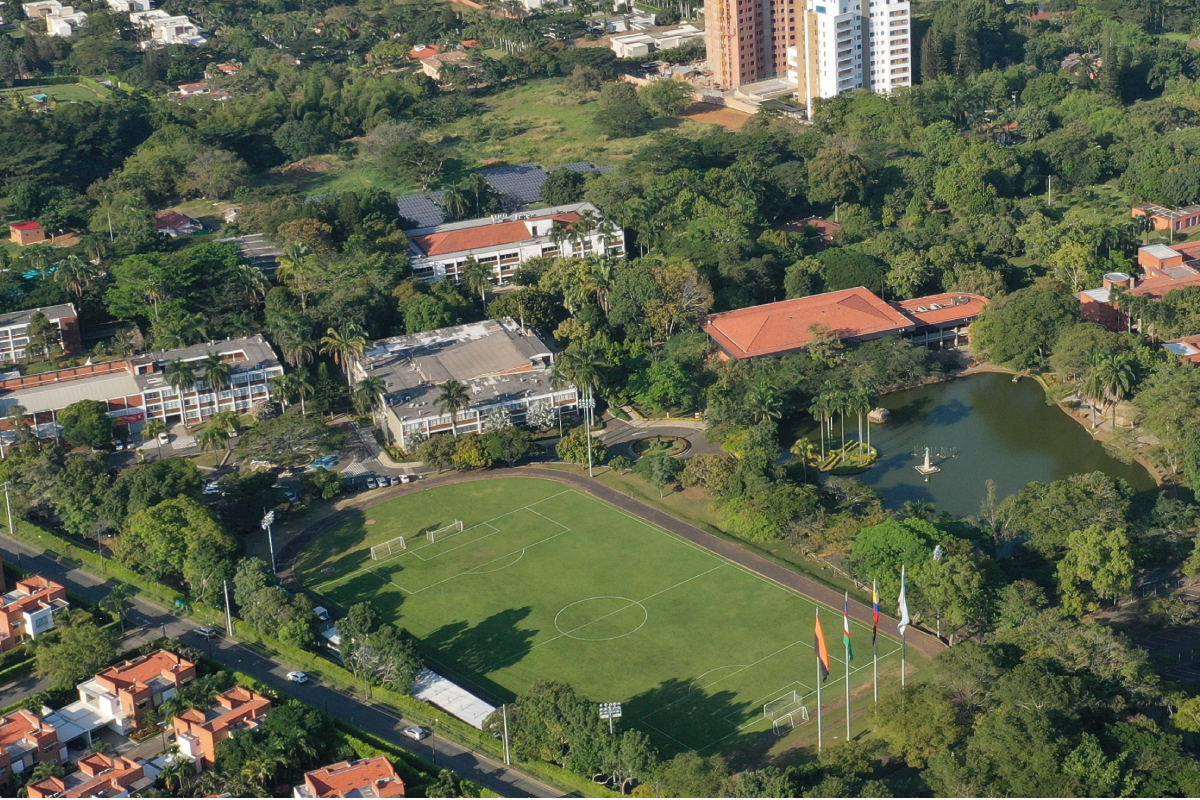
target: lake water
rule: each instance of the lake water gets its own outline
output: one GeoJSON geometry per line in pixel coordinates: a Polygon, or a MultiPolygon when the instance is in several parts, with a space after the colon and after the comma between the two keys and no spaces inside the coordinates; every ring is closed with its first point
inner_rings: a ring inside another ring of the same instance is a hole
{"type": "MultiPolygon", "coordinates": [[[[883,494],[888,507],[897,507],[909,500],[923,499],[956,516],[977,514],[986,495],[986,480],[996,481],[998,500],[1016,492],[1030,481],[1046,482],[1097,470],[1125,480],[1137,490],[1154,489],[1155,481],[1139,463],[1125,464],[1111,457],[1086,429],[1055,406],[1047,405],[1042,387],[1032,378],[1013,383],[1010,375],[984,373],[886,395],[878,403],[893,413],[888,423],[871,426],[871,443],[881,450],[880,463],[857,477],[883,494]],[[943,470],[926,479],[915,471],[927,445],[934,453],[933,462],[943,470]]],[[[847,419],[847,435],[858,428],[853,419],[847,419]]],[[[816,430],[808,435],[815,440],[816,430]]]]}

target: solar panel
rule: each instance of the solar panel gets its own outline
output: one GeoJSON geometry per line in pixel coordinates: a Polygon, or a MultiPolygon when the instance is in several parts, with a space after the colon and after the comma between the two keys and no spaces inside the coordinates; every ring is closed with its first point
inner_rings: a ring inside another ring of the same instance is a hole
{"type": "Polygon", "coordinates": [[[445,222],[444,212],[437,203],[443,195],[443,191],[405,196],[398,199],[398,209],[401,216],[415,223],[418,228],[438,226],[445,222]]]}

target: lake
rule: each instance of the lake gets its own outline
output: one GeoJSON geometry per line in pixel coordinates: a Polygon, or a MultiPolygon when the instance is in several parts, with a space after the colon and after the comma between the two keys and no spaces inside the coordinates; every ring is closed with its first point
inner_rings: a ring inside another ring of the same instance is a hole
{"type": "MultiPolygon", "coordinates": [[[[889,507],[898,507],[908,500],[923,499],[956,516],[978,514],[986,493],[986,480],[996,481],[998,500],[1016,492],[1030,481],[1048,482],[1084,472],[1101,471],[1127,481],[1135,490],[1151,490],[1157,484],[1139,463],[1125,464],[1111,457],[1086,429],[1056,407],[1047,404],[1041,385],[1027,377],[1014,384],[1009,374],[983,373],[885,395],[878,404],[893,412],[889,422],[871,426],[871,443],[880,449],[880,462],[857,478],[880,491],[889,507]],[[927,479],[915,471],[927,445],[934,452],[933,462],[943,470],[927,479]]],[[[847,420],[847,435],[858,428],[852,417],[847,420]]],[[[816,431],[807,434],[816,441],[816,431]]]]}

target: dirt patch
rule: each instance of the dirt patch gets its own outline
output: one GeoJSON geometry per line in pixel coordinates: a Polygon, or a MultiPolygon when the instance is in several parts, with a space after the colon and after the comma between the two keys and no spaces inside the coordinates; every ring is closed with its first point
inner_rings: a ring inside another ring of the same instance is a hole
{"type": "Polygon", "coordinates": [[[744,112],[709,103],[694,103],[681,115],[686,118],[701,122],[713,123],[733,131],[739,130],[752,115],[744,112]]]}
{"type": "Polygon", "coordinates": [[[310,160],[306,161],[301,161],[286,165],[280,170],[284,174],[295,174],[318,173],[332,171],[338,169],[337,165],[329,161],[321,160],[310,160]]]}

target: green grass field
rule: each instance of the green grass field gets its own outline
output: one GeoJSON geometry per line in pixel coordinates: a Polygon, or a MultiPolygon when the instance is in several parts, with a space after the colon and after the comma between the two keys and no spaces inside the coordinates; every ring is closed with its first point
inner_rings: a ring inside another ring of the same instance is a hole
{"type": "Polygon", "coordinates": [[[78,84],[69,84],[12,87],[4,89],[2,93],[7,96],[17,96],[25,103],[34,102],[30,99],[35,95],[46,94],[58,102],[101,102],[108,99],[107,95],[102,94],[87,86],[78,84]]]}
{"type": "MultiPolygon", "coordinates": [[[[771,733],[775,724],[764,716],[764,704],[781,698],[778,713],[814,709],[813,602],[625,512],[550,480],[513,478],[463,483],[414,493],[362,511],[347,512],[345,521],[316,540],[298,558],[297,573],[305,585],[345,608],[364,599],[421,639],[431,665],[495,702],[508,701],[538,679],[566,681],[594,700],[624,702],[626,722],[651,734],[664,750],[693,749],[708,753],[731,751],[771,733]],[[404,535],[408,548],[388,558],[371,560],[370,546],[404,535]],[[464,530],[430,541],[424,532],[462,520],[464,530]]],[[[845,692],[840,610],[824,609],[823,623],[835,663],[825,688],[827,702],[839,702],[845,692]]],[[[871,630],[852,622],[854,650],[852,687],[870,692],[871,630]]],[[[895,672],[899,643],[880,637],[881,669],[895,672]]]]}

